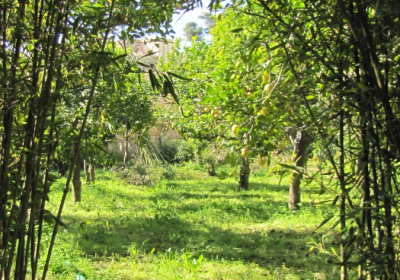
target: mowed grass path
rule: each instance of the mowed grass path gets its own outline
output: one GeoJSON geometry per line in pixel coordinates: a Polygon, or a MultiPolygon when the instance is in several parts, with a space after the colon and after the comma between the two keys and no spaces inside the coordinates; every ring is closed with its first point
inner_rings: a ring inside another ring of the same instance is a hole
{"type": "MultiPolygon", "coordinates": [[[[337,261],[332,249],[338,251],[334,235],[325,228],[314,231],[321,221],[335,210],[328,206],[317,207],[316,202],[329,199],[318,195],[318,191],[305,186],[302,195],[302,211],[292,212],[287,210],[288,178],[284,178],[279,187],[279,177],[251,177],[250,191],[237,193],[237,183],[233,178],[220,181],[203,173],[202,171],[178,170],[178,179],[162,181],[154,186],[136,186],[128,184],[115,173],[101,171],[95,184],[83,189],[82,202],[73,206],[69,196],[64,210],[63,221],[69,226],[60,228],[51,264],[51,279],[109,279],[338,279],[339,268],[331,263],[337,261]],[[319,249],[309,249],[319,243],[319,249]]],[[[48,208],[55,212],[66,180],[60,179],[54,186],[48,208]]]]}

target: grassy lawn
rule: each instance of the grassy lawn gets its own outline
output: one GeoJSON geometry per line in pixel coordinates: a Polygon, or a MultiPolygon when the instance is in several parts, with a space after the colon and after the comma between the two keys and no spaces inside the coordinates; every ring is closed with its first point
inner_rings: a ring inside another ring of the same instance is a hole
{"type": "MultiPolygon", "coordinates": [[[[306,186],[302,193],[302,210],[293,213],[287,210],[288,185],[289,177],[284,178],[279,186],[279,176],[266,176],[259,172],[256,177],[251,177],[250,192],[237,192],[237,183],[232,177],[223,181],[208,176],[206,172],[185,167],[177,169],[177,179],[160,181],[154,186],[137,186],[129,184],[116,173],[100,171],[96,183],[83,189],[82,202],[74,206],[69,195],[62,219],[69,226],[60,228],[52,258],[50,279],[339,279],[339,268],[331,263],[338,261],[332,249],[339,251],[334,233],[327,227],[314,231],[321,221],[335,210],[327,205],[321,206],[315,202],[330,199],[327,195],[319,195],[318,187],[306,186]]],[[[66,180],[60,179],[54,186],[48,208],[55,212],[66,180]]]]}

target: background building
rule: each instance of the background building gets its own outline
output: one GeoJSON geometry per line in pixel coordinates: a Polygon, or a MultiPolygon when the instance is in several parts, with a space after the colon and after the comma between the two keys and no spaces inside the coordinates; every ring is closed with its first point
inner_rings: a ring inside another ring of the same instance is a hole
{"type": "Polygon", "coordinates": [[[161,57],[166,59],[167,58],[167,54],[171,52],[173,48],[175,42],[171,39],[159,40],[154,40],[150,39],[152,40],[137,40],[132,46],[132,54],[136,57],[140,57],[148,54],[152,52],[155,54],[149,57],[151,57],[155,60],[154,63],[157,63],[161,57]]]}

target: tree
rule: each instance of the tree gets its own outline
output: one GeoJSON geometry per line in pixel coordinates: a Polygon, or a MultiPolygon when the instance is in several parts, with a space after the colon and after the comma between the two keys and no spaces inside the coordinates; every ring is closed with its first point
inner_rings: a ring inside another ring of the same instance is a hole
{"type": "MultiPolygon", "coordinates": [[[[231,11],[227,11],[219,16],[215,26],[212,30],[213,41],[209,44],[197,43],[193,46],[184,49],[184,55],[175,54],[167,66],[184,76],[191,77],[194,81],[193,85],[185,83],[178,87],[185,95],[181,96],[181,104],[187,115],[183,117],[176,116],[177,126],[184,135],[221,142],[232,150],[231,154],[227,157],[227,161],[233,163],[237,161],[241,166],[239,174],[239,181],[240,189],[248,189],[249,169],[250,160],[255,159],[264,164],[271,160],[271,151],[278,149],[278,144],[287,145],[289,137],[293,135],[295,156],[294,162],[302,169],[306,159],[306,151],[311,142],[313,133],[309,131],[307,119],[300,113],[304,104],[301,99],[292,96],[289,90],[293,81],[288,77],[284,83],[280,82],[282,75],[282,67],[280,63],[274,61],[261,44],[257,46],[248,44],[254,37],[255,20],[243,14],[238,14],[231,11]],[[239,153],[243,158],[238,160],[239,153]],[[291,110],[281,110],[286,107],[291,110]]],[[[289,205],[290,209],[298,209],[300,201],[299,185],[301,176],[297,170],[293,170],[293,177],[289,205]]]]}
{"type": "MultiPolygon", "coordinates": [[[[266,113],[260,113],[256,119],[256,114],[266,109],[261,100],[255,104],[254,100],[263,95],[265,84],[261,86],[262,80],[261,75],[256,79],[247,73],[247,67],[241,67],[242,63],[237,64],[233,47],[240,45],[240,40],[232,37],[230,33],[231,27],[235,21],[230,18],[229,25],[216,25],[216,29],[221,28],[217,31],[213,31],[213,42],[209,45],[202,42],[197,42],[190,47],[185,48],[185,54],[180,54],[176,51],[170,61],[165,67],[171,71],[175,71],[182,76],[193,78],[193,83],[181,83],[177,86],[181,93],[180,100],[184,113],[184,117],[179,117],[179,114],[175,114],[176,120],[175,124],[181,133],[188,137],[193,137],[204,140],[221,142],[234,151],[229,156],[229,163],[239,162],[241,166],[240,177],[240,189],[248,189],[249,165],[251,157],[260,156],[261,160],[266,161],[263,157],[267,157],[269,152],[277,147],[264,134],[258,135],[259,130],[271,130],[272,127],[266,126],[264,120],[270,120],[266,113]],[[242,154],[243,159],[238,159],[241,149],[248,150],[242,154]],[[236,125],[238,129],[231,133],[231,127],[236,125]],[[238,66],[237,74],[232,72],[238,66]],[[241,73],[244,81],[239,81],[241,73]]],[[[259,58],[257,56],[248,61],[249,67],[259,58]]],[[[269,123],[274,126],[274,120],[269,123]]],[[[224,173],[221,177],[227,177],[224,173]]]]}
{"type": "Polygon", "coordinates": [[[106,117],[107,121],[111,123],[115,131],[123,135],[124,143],[124,150],[123,163],[126,164],[130,161],[129,154],[129,143],[132,139],[134,134],[141,135],[146,135],[149,128],[155,121],[152,114],[152,97],[148,94],[151,90],[150,85],[139,81],[137,75],[120,73],[115,78],[114,88],[110,90],[108,95],[107,106],[105,109],[106,117]]]}
{"type": "Polygon", "coordinates": [[[211,13],[209,12],[203,12],[198,18],[203,20],[205,24],[204,33],[205,33],[209,34],[211,30],[215,25],[215,20],[211,13]]]}
{"type": "Polygon", "coordinates": [[[189,22],[185,25],[184,29],[184,33],[187,41],[192,41],[192,40],[195,36],[197,41],[198,41],[202,39],[204,35],[204,29],[201,27],[195,22],[189,22]]]}
{"type": "Polygon", "coordinates": [[[307,157],[307,150],[310,145],[313,141],[313,138],[307,131],[303,130],[295,129],[292,135],[290,135],[294,147],[293,151],[294,157],[293,161],[295,166],[297,170],[293,170],[290,183],[289,192],[289,200],[288,205],[290,210],[296,210],[300,209],[301,197],[301,192],[300,188],[301,180],[301,173],[299,170],[304,170],[306,165],[307,157]]]}

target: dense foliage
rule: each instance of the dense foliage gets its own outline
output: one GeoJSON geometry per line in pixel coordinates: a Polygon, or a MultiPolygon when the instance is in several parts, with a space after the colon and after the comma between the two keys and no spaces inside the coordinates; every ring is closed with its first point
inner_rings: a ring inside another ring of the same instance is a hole
{"type": "Polygon", "coordinates": [[[178,60],[182,64],[181,71],[198,82],[191,86],[183,85],[186,89],[183,104],[187,116],[178,123],[182,131],[195,137],[224,138],[223,142],[233,146],[248,145],[255,155],[273,148],[285,132],[295,131],[294,144],[296,154],[296,143],[302,146],[314,142],[314,152],[320,162],[320,170],[313,174],[306,173],[298,164],[306,156],[295,157],[296,166],[283,165],[320,182],[322,191],[328,190],[338,194],[331,204],[338,209],[336,221],[342,235],[341,252],[342,279],[348,278],[349,269],[358,267],[359,278],[398,279],[398,271],[396,238],[398,223],[398,187],[396,167],[400,158],[398,90],[399,32],[399,17],[400,5],[395,1],[321,1],[314,3],[307,1],[236,1],[229,4],[231,11],[220,15],[213,32],[213,43],[204,46],[194,42],[178,60]],[[308,140],[303,142],[298,138],[298,134],[307,136],[308,140]],[[200,57],[195,63],[190,63],[191,57],[200,57]],[[231,125],[233,134],[228,132],[231,125]]]}

